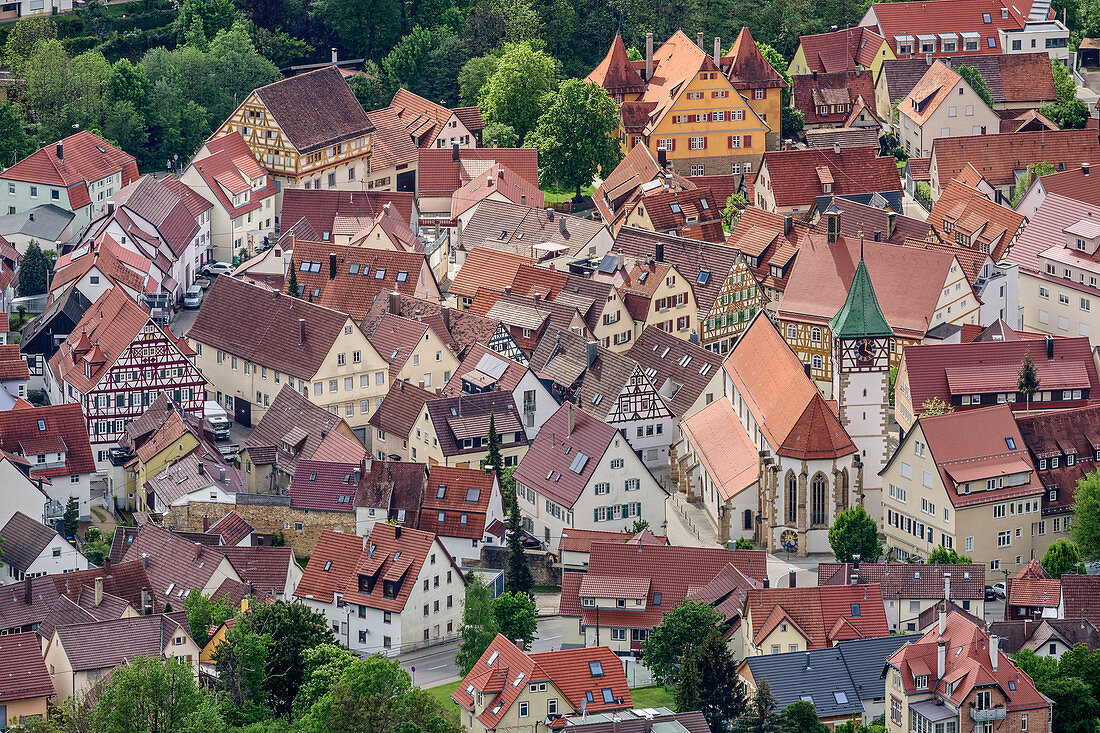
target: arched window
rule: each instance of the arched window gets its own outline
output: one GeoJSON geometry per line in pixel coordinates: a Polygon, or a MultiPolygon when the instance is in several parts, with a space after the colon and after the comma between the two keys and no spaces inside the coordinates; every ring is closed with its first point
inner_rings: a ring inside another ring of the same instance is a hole
{"type": "Polygon", "coordinates": [[[813,327],[811,330],[811,340],[817,342],[821,340],[821,329],[817,327],[813,327]]]}
{"type": "Polygon", "coordinates": [[[826,524],[827,520],[827,502],[828,484],[824,475],[818,473],[812,478],[811,487],[812,498],[811,503],[812,509],[811,520],[811,524],[816,525],[826,524]]]}
{"type": "Polygon", "coordinates": [[[744,516],[743,523],[743,530],[752,530],[753,526],[753,517],[752,510],[749,509],[745,509],[743,515],[744,516]]]}
{"type": "Polygon", "coordinates": [[[838,479],[838,496],[846,507],[848,503],[849,483],[849,475],[847,469],[845,469],[840,472],[838,479]]]}
{"type": "Polygon", "coordinates": [[[786,520],[788,524],[793,524],[797,522],[798,488],[797,479],[793,472],[789,472],[787,476],[786,483],[787,488],[786,495],[786,520]]]}

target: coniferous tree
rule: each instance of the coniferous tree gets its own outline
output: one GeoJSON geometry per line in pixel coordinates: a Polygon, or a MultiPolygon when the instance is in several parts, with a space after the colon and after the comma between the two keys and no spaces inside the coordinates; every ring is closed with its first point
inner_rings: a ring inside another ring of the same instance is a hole
{"type": "Polygon", "coordinates": [[[290,264],[289,273],[287,280],[287,284],[286,293],[294,297],[300,297],[301,293],[301,289],[296,274],[296,268],[292,259],[290,264]]]}
{"type": "Polygon", "coordinates": [[[1039,389],[1041,382],[1032,359],[1029,352],[1026,352],[1018,376],[1017,390],[1024,394],[1028,409],[1030,409],[1030,397],[1039,389]]]}
{"type": "Polygon", "coordinates": [[[508,591],[519,593],[529,593],[534,585],[533,580],[524,549],[523,533],[516,492],[512,491],[507,526],[507,539],[509,548],[507,566],[505,573],[505,586],[508,591]]]}

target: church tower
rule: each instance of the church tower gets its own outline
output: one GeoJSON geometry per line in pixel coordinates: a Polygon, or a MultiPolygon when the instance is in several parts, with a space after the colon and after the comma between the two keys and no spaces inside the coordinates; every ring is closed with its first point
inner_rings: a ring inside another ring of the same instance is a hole
{"type": "Polygon", "coordinates": [[[859,451],[861,462],[865,465],[863,490],[872,494],[865,501],[866,508],[880,506],[881,481],[877,475],[885,464],[888,449],[887,430],[888,423],[890,358],[893,333],[881,310],[864,261],[861,256],[844,304],[829,324],[833,338],[833,396],[838,401],[840,421],[859,451]]]}

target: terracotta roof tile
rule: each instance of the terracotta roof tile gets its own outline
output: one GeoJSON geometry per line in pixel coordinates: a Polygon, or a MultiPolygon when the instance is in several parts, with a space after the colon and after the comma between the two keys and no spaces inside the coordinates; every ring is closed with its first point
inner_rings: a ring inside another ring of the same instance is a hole
{"type": "Polygon", "coordinates": [[[227,546],[220,549],[224,554],[245,585],[251,584],[254,593],[261,595],[270,591],[277,595],[285,594],[291,566],[296,562],[292,548],[286,547],[253,546],[247,547],[227,546]]]}
{"type": "Polygon", "coordinates": [[[1077,167],[1084,161],[1096,166],[1100,161],[1100,144],[1094,131],[1087,130],[1049,131],[1012,133],[1010,137],[1001,134],[940,138],[933,142],[931,171],[935,174],[934,183],[942,188],[969,164],[992,186],[1015,186],[1017,172],[1036,160],[1048,162],[1060,170],[1077,167]]]}
{"type": "Polygon", "coordinates": [[[239,133],[233,132],[225,136],[207,142],[205,146],[211,155],[193,160],[192,164],[223,207],[232,219],[261,208],[265,200],[276,195],[277,191],[275,184],[258,162],[239,133]],[[225,189],[238,193],[251,189],[251,180],[260,177],[267,178],[265,187],[250,192],[248,200],[236,206],[225,189]]]}
{"type": "Polygon", "coordinates": [[[559,551],[564,552],[569,551],[574,552],[589,553],[592,543],[605,541],[614,542],[669,545],[668,537],[656,536],[646,532],[633,535],[628,532],[619,532],[573,528],[563,528],[559,544],[559,551]]]}
{"type": "MultiPolygon", "coordinates": [[[[298,460],[312,458],[327,436],[343,430],[350,433],[342,418],[331,414],[326,409],[311,402],[294,389],[285,385],[277,394],[270,407],[253,430],[246,444],[251,455],[260,448],[274,448],[272,456],[280,470],[293,474],[298,460]],[[290,452],[284,446],[292,432],[297,436],[290,452]]],[[[348,462],[359,462],[367,452],[365,448],[351,444],[351,439],[343,436],[350,448],[354,448],[356,452],[348,454],[348,462]]],[[[257,462],[257,455],[252,455],[253,463],[257,462]]]]}
{"type": "MultiPolygon", "coordinates": [[[[494,419],[494,425],[499,434],[515,433],[521,445],[528,442],[521,418],[511,393],[495,391],[483,393],[430,400],[424,405],[434,426],[443,455],[447,457],[459,455],[465,452],[480,452],[482,448],[461,448],[461,441],[465,438],[486,436],[491,415],[494,419]]],[[[501,439],[506,446],[512,441],[501,439]]]]}
{"type": "Polygon", "coordinates": [[[74,211],[92,203],[87,185],[116,173],[121,174],[121,185],[126,185],[138,177],[138,169],[134,157],[118,149],[89,131],[83,130],[63,139],[57,144],[40,148],[3,172],[2,178],[68,188],[69,206],[74,211]],[[64,157],[57,156],[59,145],[64,157]]]}
{"type": "Polygon", "coordinates": [[[632,66],[621,36],[617,32],[606,55],[594,69],[585,77],[585,81],[594,82],[605,88],[612,94],[619,94],[638,93],[644,91],[645,84],[638,72],[632,66]]]}
{"type": "Polygon", "coordinates": [[[747,27],[742,26],[729,54],[721,59],[724,68],[729,64],[726,72],[735,89],[783,88],[787,86],[785,80],[763,56],[747,27]]]}
{"type": "Polygon", "coordinates": [[[360,463],[313,460],[299,460],[287,491],[291,499],[291,506],[299,509],[323,511],[354,512],[354,507],[351,502],[357,486],[357,475],[361,469],[360,463]]]}
{"type": "Polygon", "coordinates": [[[430,468],[419,519],[419,529],[447,537],[458,537],[481,540],[485,533],[487,515],[496,482],[494,474],[485,470],[437,466],[430,468]],[[443,521],[438,521],[442,514],[443,521]]]}
{"type": "Polygon", "coordinates": [[[843,148],[853,147],[876,146],[881,135],[881,130],[875,127],[842,127],[838,128],[829,128],[805,130],[806,141],[808,146],[812,148],[833,148],[837,143],[843,148]]]}
{"type": "Polygon", "coordinates": [[[570,404],[562,406],[547,419],[513,474],[516,481],[534,489],[566,507],[573,507],[582,494],[596,468],[618,430],[600,419],[570,404]],[[569,413],[573,416],[573,430],[569,430],[569,413]],[[547,475],[552,472],[555,478],[547,479],[547,475]],[[588,459],[578,459],[582,453],[588,459]]]}
{"type": "Polygon", "coordinates": [[[236,546],[240,542],[254,532],[254,528],[235,511],[231,511],[208,528],[207,533],[220,535],[226,547],[236,546]]]}
{"type": "Polygon", "coordinates": [[[681,421],[680,428],[693,445],[695,454],[706,470],[708,476],[725,500],[737,495],[754,484],[758,475],[759,459],[758,450],[743,430],[729,430],[729,426],[738,419],[735,410],[728,400],[721,397],[681,421]]]}
{"type": "MultiPolygon", "coordinates": [[[[1095,468],[1095,462],[1088,460],[1100,447],[1100,406],[1089,406],[1016,415],[1017,425],[1036,466],[1040,458],[1048,459],[1053,455],[1064,456],[1067,447],[1076,452],[1073,466],[1061,459],[1057,468],[1038,468],[1038,475],[1042,485],[1049,490],[1043,495],[1043,515],[1063,514],[1073,510],[1078,481],[1095,468]]],[[[1045,465],[1050,466],[1051,461],[1047,460],[1045,465]]]]}
{"type": "Polygon", "coordinates": [[[0,412],[0,449],[17,455],[28,456],[46,452],[44,440],[53,445],[59,440],[63,442],[66,460],[64,465],[53,468],[41,469],[31,466],[31,475],[49,478],[60,476],[95,473],[95,465],[89,441],[88,429],[79,402],[0,412]]]}
{"type": "Polygon", "coordinates": [[[948,183],[933,206],[927,221],[938,238],[947,244],[956,241],[959,235],[971,236],[970,247],[989,253],[995,261],[1000,261],[1023,230],[1027,220],[1023,215],[1011,209],[991,201],[980,191],[957,180],[948,183]],[[952,225],[952,232],[946,231],[945,227],[948,222],[952,225]]]}
{"type": "Polygon", "coordinates": [[[532,262],[531,258],[478,246],[475,246],[468,254],[462,266],[455,275],[450,287],[450,293],[471,298],[475,296],[479,288],[486,288],[494,290],[503,289],[498,283],[509,283],[513,281],[520,266],[532,262]]]}
{"type": "Polygon", "coordinates": [[[345,191],[322,189],[288,189],[284,191],[280,220],[285,227],[305,218],[320,236],[325,232],[332,232],[336,215],[378,217],[386,203],[392,203],[398,214],[406,222],[412,223],[413,218],[414,196],[411,192],[345,191]]]}
{"type": "Polygon", "coordinates": [[[896,54],[898,50],[896,37],[906,35],[974,32],[980,34],[977,54],[996,54],[1007,53],[1000,46],[998,39],[998,29],[1015,30],[1022,29],[1027,16],[1027,6],[1022,14],[1016,6],[996,0],[992,4],[987,0],[952,0],[936,6],[934,12],[922,0],[912,0],[908,2],[889,3],[875,2],[871,7],[879,29],[896,54]],[[991,38],[995,41],[993,47],[988,46],[985,38],[991,38]],[[1002,18],[1002,8],[1008,8],[1007,18],[1002,18]]]}
{"type": "Polygon", "coordinates": [[[927,565],[917,568],[907,564],[889,563],[859,563],[858,568],[849,563],[824,562],[818,565],[818,585],[849,585],[853,574],[858,576],[857,584],[875,583],[880,585],[882,595],[886,598],[899,597],[903,599],[943,599],[945,594],[945,575],[950,575],[950,594],[952,599],[963,600],[983,600],[986,577],[985,566],[981,564],[969,564],[945,566],[927,565]]]}
{"type": "Polygon", "coordinates": [[[598,646],[531,653],[530,657],[540,669],[544,671],[572,708],[594,714],[604,711],[629,709],[633,706],[622,661],[608,646],[598,646]]]}
{"type": "Polygon", "coordinates": [[[402,381],[394,381],[383,401],[368,421],[371,426],[389,433],[406,438],[410,433],[421,413],[424,405],[427,401],[436,397],[435,393],[412,384],[407,384],[402,381]]]}
{"type": "Polygon", "coordinates": [[[792,77],[792,88],[794,107],[802,112],[806,124],[843,123],[859,98],[873,101],[875,97],[874,80],[870,70],[858,70],[849,68],[826,73],[818,73],[810,75],[796,75],[792,77]],[[839,105],[843,107],[840,111],[824,114],[819,113],[817,108],[822,105],[839,105]],[[821,94],[834,91],[841,92],[836,99],[822,100],[821,94]]]}
{"type": "Polygon", "coordinates": [[[876,583],[857,586],[824,586],[801,588],[769,588],[749,590],[745,606],[752,611],[754,642],[758,645],[764,641],[780,620],[787,620],[796,625],[807,637],[807,649],[828,648],[840,639],[881,637],[890,635],[881,589],[876,583]]]}
{"type": "Polygon", "coordinates": [[[420,150],[418,155],[417,182],[417,195],[421,197],[433,197],[450,196],[464,184],[494,163],[502,164],[529,182],[537,184],[538,176],[537,150],[530,148],[459,148],[458,153],[459,160],[453,160],[454,151],[450,149],[431,148],[420,150]]]}
{"type": "Polygon", "coordinates": [[[871,27],[859,26],[820,34],[801,36],[799,42],[809,69],[821,73],[840,71],[860,66],[870,68],[884,41],[871,27]]]}
{"type": "Polygon", "coordinates": [[[840,154],[826,148],[765,152],[762,164],[767,169],[777,207],[804,206],[823,192],[816,171],[819,166],[827,166],[833,179],[832,193],[837,195],[880,192],[900,191],[901,184],[895,161],[892,157],[876,157],[873,147],[841,148],[840,154]]]}
{"type": "Polygon", "coordinates": [[[347,82],[335,66],[327,66],[315,71],[287,78],[254,90],[295,149],[302,154],[312,152],[325,146],[362,136],[373,131],[374,127],[349,87],[347,82]]]}
{"type": "Polygon", "coordinates": [[[1100,622],[1100,576],[1067,574],[1061,577],[1062,593],[1066,619],[1084,618],[1091,622],[1094,626],[1100,622]]]}
{"type": "Polygon", "coordinates": [[[44,663],[39,637],[33,633],[20,633],[0,637],[0,703],[14,703],[39,697],[52,697],[55,693],[53,683],[44,663]]]}

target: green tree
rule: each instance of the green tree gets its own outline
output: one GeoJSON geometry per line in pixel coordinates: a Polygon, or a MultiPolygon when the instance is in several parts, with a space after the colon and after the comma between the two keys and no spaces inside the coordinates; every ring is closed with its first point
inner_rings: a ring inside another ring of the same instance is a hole
{"type": "Polygon", "coordinates": [[[1085,127],[1089,118],[1089,110],[1085,103],[1077,99],[1073,99],[1066,102],[1044,105],[1038,111],[1048,118],[1062,129],[1081,129],[1085,127]]]}
{"type": "Polygon", "coordinates": [[[774,48],[769,44],[757,41],[757,47],[763,57],[783,78],[787,86],[782,90],[781,101],[783,107],[788,107],[791,96],[792,80],[786,59],[774,48]]]}
{"type": "Polygon", "coordinates": [[[1065,538],[1058,538],[1048,547],[1043,556],[1040,565],[1054,578],[1059,578],[1064,574],[1088,574],[1081,560],[1081,551],[1073,541],[1065,538]]]}
{"type": "Polygon", "coordinates": [[[96,527],[90,527],[86,530],[84,543],[81,547],[81,553],[87,558],[89,562],[96,566],[103,566],[110,553],[110,544],[103,535],[100,529],[96,527]]]}
{"type": "Polygon", "coordinates": [[[371,111],[386,106],[392,95],[386,95],[381,79],[381,72],[375,62],[367,60],[361,72],[348,79],[349,86],[364,110],[371,111]]]}
{"type": "Polygon", "coordinates": [[[651,527],[649,521],[642,518],[638,518],[630,525],[625,528],[625,532],[635,535],[644,531],[651,531],[651,527]]]}
{"type": "Polygon", "coordinates": [[[398,87],[405,87],[422,96],[428,93],[425,82],[430,66],[430,56],[433,46],[432,32],[416,24],[410,31],[383,59],[381,65],[386,84],[391,91],[395,91],[398,87]]]}
{"type": "Polygon", "coordinates": [[[784,106],[782,109],[781,120],[781,135],[785,138],[790,138],[800,132],[804,129],[804,118],[803,113],[799,110],[784,106]]]}
{"type": "Polygon", "coordinates": [[[79,500],[74,496],[70,496],[66,504],[63,517],[63,527],[66,539],[71,539],[75,538],[79,527],[79,519],[80,513],[79,500]]]}
{"type": "Polygon", "coordinates": [[[1034,163],[1029,164],[1021,175],[1016,184],[1011,201],[1011,206],[1016,206],[1026,193],[1030,187],[1033,181],[1040,177],[1054,172],[1055,168],[1052,164],[1045,162],[1034,163]]]}
{"type": "Polygon", "coordinates": [[[1017,386],[1018,392],[1025,394],[1028,410],[1030,403],[1030,397],[1041,387],[1041,381],[1038,375],[1033,361],[1029,351],[1025,353],[1018,375],[1017,386]]]}
{"type": "Polygon", "coordinates": [[[297,268],[292,258],[287,279],[286,293],[291,296],[299,299],[301,295],[301,288],[296,273],[297,268]]]}
{"type": "Polygon", "coordinates": [[[330,690],[335,682],[339,680],[345,670],[359,659],[355,653],[337,644],[322,644],[305,651],[304,658],[303,682],[294,700],[295,718],[301,718],[330,690]]]}
{"type": "Polygon", "coordinates": [[[101,132],[104,138],[121,149],[127,151],[140,151],[145,144],[149,135],[145,119],[129,101],[121,101],[109,105],[105,111],[101,132]]]}
{"type": "Polygon", "coordinates": [[[815,705],[809,701],[800,700],[787,706],[782,712],[782,716],[789,730],[801,733],[829,733],[829,728],[819,720],[815,705]]]}
{"type": "Polygon", "coordinates": [[[725,730],[730,723],[744,713],[747,704],[744,688],[737,675],[737,664],[725,640],[715,627],[704,632],[702,640],[689,646],[681,659],[680,679],[673,695],[677,711],[683,712],[698,710],[703,713],[711,730],[725,730]]]}
{"type": "Polygon", "coordinates": [[[1094,733],[1100,716],[1100,704],[1089,685],[1079,678],[1073,677],[1058,677],[1036,684],[1040,691],[1052,700],[1052,723],[1051,730],[1061,733],[1094,733]]]}
{"type": "Polygon", "coordinates": [[[643,644],[643,655],[656,683],[674,688],[679,682],[681,660],[690,646],[712,630],[720,633],[723,616],[707,603],[685,601],[663,615],[660,623],[653,628],[648,638],[643,644]]]}
{"type": "Polygon", "coordinates": [[[786,733],[785,719],[775,709],[777,704],[766,679],[761,679],[754,694],[749,702],[744,713],[735,720],[729,729],[735,733],[786,733]]]}
{"type": "Polygon", "coordinates": [[[529,42],[506,44],[496,69],[480,91],[478,105],[482,111],[487,123],[497,122],[511,126],[522,141],[534,127],[545,108],[545,96],[556,87],[556,61],[542,50],[535,50],[529,42]]]}
{"type": "Polygon", "coordinates": [[[964,564],[968,564],[972,563],[972,559],[968,556],[959,554],[954,548],[949,550],[941,545],[933,549],[928,558],[927,563],[933,565],[964,564]]]}
{"type": "MultiPolygon", "coordinates": [[[[478,104],[481,92],[499,65],[499,57],[492,55],[472,58],[464,64],[458,76],[459,96],[459,103],[464,106],[474,106],[478,104]]],[[[483,133],[483,142],[488,145],[492,139],[485,136],[488,126],[483,133]]],[[[501,147],[507,147],[501,143],[501,147]]],[[[516,134],[513,128],[512,133],[516,134]]]]}
{"type": "Polygon", "coordinates": [[[174,26],[178,40],[182,43],[188,42],[188,34],[197,19],[203,32],[202,42],[210,41],[221,31],[230,29],[239,16],[237,5],[233,0],[180,0],[174,26]]]}
{"type": "Polygon", "coordinates": [[[985,81],[978,70],[972,66],[964,65],[952,67],[958,74],[987,105],[992,109],[994,103],[992,96],[985,81]]]}
{"type": "Polygon", "coordinates": [[[266,663],[274,641],[269,633],[258,633],[242,623],[237,623],[228,632],[223,642],[217,646],[214,655],[218,692],[225,696],[225,709],[236,722],[249,722],[271,716],[265,688],[266,663]]]}
{"type": "Polygon", "coordinates": [[[839,513],[829,531],[829,541],[838,562],[852,562],[857,553],[863,562],[875,562],[883,555],[883,548],[878,536],[877,524],[866,512],[861,505],[855,505],[839,513]]]}
{"type": "Polygon", "coordinates": [[[953,413],[953,406],[939,397],[932,397],[924,401],[921,406],[921,416],[934,416],[953,413]]]}
{"type": "Polygon", "coordinates": [[[254,47],[258,53],[277,67],[282,68],[302,61],[309,58],[316,49],[305,40],[292,35],[282,30],[273,30],[249,21],[248,26],[248,31],[254,47]]]}
{"type": "Polygon", "coordinates": [[[743,549],[746,550],[750,550],[755,549],[752,543],[744,537],[737,538],[735,545],[735,549],[739,550],[743,549]]]}
{"type": "Polygon", "coordinates": [[[529,594],[534,584],[525,549],[525,535],[522,524],[516,493],[514,487],[509,493],[509,510],[506,527],[508,550],[505,573],[505,587],[509,592],[529,594]]]}
{"type": "Polygon", "coordinates": [[[742,212],[748,203],[744,195],[735,193],[728,196],[722,211],[723,226],[728,231],[734,228],[739,220],[742,212]]]}
{"type": "Polygon", "coordinates": [[[463,677],[471,670],[497,634],[496,620],[492,610],[491,592],[479,575],[472,573],[467,578],[459,643],[455,659],[455,663],[463,677]]]}
{"type": "Polygon", "coordinates": [[[537,635],[537,611],[534,602],[529,595],[522,593],[514,593],[506,592],[491,601],[491,609],[497,633],[503,634],[508,640],[514,642],[521,638],[526,649],[537,635]]]}
{"type": "Polygon", "coordinates": [[[184,597],[183,610],[186,612],[192,637],[200,647],[205,645],[210,637],[210,629],[216,627],[236,615],[237,610],[226,596],[212,598],[204,594],[199,589],[193,589],[184,597]]]}
{"type": "Polygon", "coordinates": [[[39,42],[57,40],[57,25],[49,16],[34,16],[21,19],[14,24],[8,34],[4,44],[3,55],[4,62],[9,70],[18,75],[23,75],[25,66],[35,52],[39,42]]]}
{"type": "Polygon", "coordinates": [[[1076,99],[1076,84],[1071,72],[1066,65],[1057,60],[1052,58],[1050,63],[1054,84],[1056,91],[1056,99],[1058,103],[1064,103],[1076,99]]]}
{"type": "Polygon", "coordinates": [[[76,715],[83,717],[88,727],[82,729],[102,733],[165,733],[172,731],[182,733],[215,733],[225,727],[212,698],[197,686],[191,667],[181,659],[139,656],[114,669],[92,704],[83,700],[73,700],[66,707],[67,713],[83,702],[89,709],[76,715]]]}
{"type": "Polygon", "coordinates": [[[409,674],[402,669],[397,661],[380,655],[375,655],[363,660],[354,661],[346,668],[330,690],[313,706],[303,722],[303,729],[328,733],[463,733],[457,720],[423,689],[413,686],[409,674]]]}
{"type": "Polygon", "coordinates": [[[20,112],[17,107],[4,98],[0,103],[0,163],[10,166],[20,159],[33,152],[33,143],[24,130],[20,112]]]}
{"type": "Polygon", "coordinates": [[[356,0],[313,0],[310,4],[310,17],[327,27],[339,42],[339,46],[354,56],[379,61],[395,46],[401,37],[403,29],[402,3],[397,0],[373,0],[367,3],[356,0]]]}
{"type": "Polygon", "coordinates": [[[538,148],[544,183],[557,183],[575,190],[575,196],[579,201],[582,187],[590,185],[597,174],[607,176],[622,159],[622,148],[618,137],[619,119],[617,107],[604,88],[595,83],[572,79],[562,83],[557,90],[548,94],[548,106],[525,141],[527,146],[538,148]]]}
{"type": "Polygon", "coordinates": [[[486,440],[486,456],[482,463],[482,467],[491,469],[497,474],[499,482],[499,471],[503,469],[503,459],[501,453],[501,439],[495,427],[495,416],[491,411],[486,440]]]}
{"type": "Polygon", "coordinates": [[[469,41],[472,53],[483,54],[492,51],[507,43],[541,43],[539,38],[541,19],[528,0],[474,0],[471,4],[464,23],[463,36],[469,41]]]}
{"type": "Polygon", "coordinates": [[[1094,471],[1078,479],[1074,499],[1074,520],[1071,527],[1071,534],[1083,557],[1091,560],[1100,559],[1100,473],[1094,471]]]}
{"type": "Polygon", "coordinates": [[[519,142],[514,129],[507,125],[500,123],[493,123],[487,125],[482,131],[482,143],[486,146],[492,146],[495,142],[498,147],[507,148],[519,147],[519,142]]]}
{"type": "Polygon", "coordinates": [[[106,91],[106,96],[108,103],[129,102],[135,110],[143,110],[148,102],[151,86],[144,69],[140,64],[135,64],[127,59],[120,59],[112,65],[108,79],[106,91]]]}

